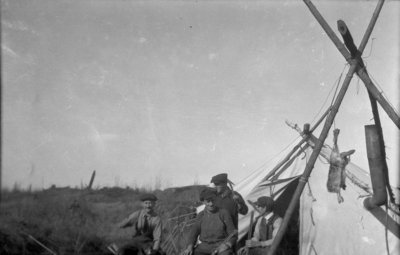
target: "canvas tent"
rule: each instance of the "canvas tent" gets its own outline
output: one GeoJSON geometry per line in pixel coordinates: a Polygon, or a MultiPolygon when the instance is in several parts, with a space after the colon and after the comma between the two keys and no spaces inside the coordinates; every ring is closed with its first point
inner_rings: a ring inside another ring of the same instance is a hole
{"type": "MultiPolygon", "coordinates": [[[[372,194],[371,182],[369,172],[362,169],[350,162],[346,167],[347,187],[342,193],[345,202],[338,204],[336,194],[327,192],[326,184],[329,166],[328,159],[332,149],[326,145],[321,150],[319,159],[315,164],[314,169],[303,192],[299,202],[300,206],[299,255],[324,254],[369,254],[373,255],[380,254],[396,254],[400,248],[399,225],[400,221],[398,211],[391,209],[386,210],[384,206],[372,212],[365,209],[363,205],[363,200],[372,194]]],[[[286,208],[297,185],[298,180],[305,168],[308,158],[312,151],[312,147],[307,147],[297,157],[293,157],[286,163],[282,164],[282,168],[266,179],[276,162],[265,168],[258,170],[240,182],[234,187],[237,192],[241,193],[246,201],[255,201],[260,195],[272,195],[277,200],[279,214],[286,208]]],[[[239,238],[243,238],[248,231],[250,220],[250,212],[246,216],[239,216],[239,238]]],[[[249,202],[250,211],[254,210],[249,202]]]]}
{"type": "MultiPolygon", "coordinates": [[[[376,208],[367,210],[364,206],[365,199],[377,194],[372,192],[376,187],[372,187],[369,171],[364,170],[351,163],[346,166],[345,173],[348,178],[346,191],[341,192],[345,202],[339,203],[336,194],[328,193],[326,185],[329,169],[329,159],[332,149],[323,144],[333,124],[337,112],[349,86],[353,75],[357,73],[368,89],[374,121],[377,129],[377,139],[380,143],[377,147],[383,154],[380,159],[385,158],[384,150],[383,135],[377,104],[378,102],[397,127],[400,128],[400,119],[397,113],[381,94],[370,78],[361,58],[383,4],[384,0],[379,1],[366,31],[359,46],[355,46],[350,33],[344,21],[338,20],[338,28],[344,40],[344,45],[339,39],[312,3],[308,0],[304,0],[306,5],[346,60],[350,66],[341,88],[327,113],[327,117],[314,149],[312,141],[308,140],[309,146],[304,146],[301,153],[283,158],[276,167],[272,164],[253,173],[238,184],[234,189],[242,195],[246,201],[254,201],[261,195],[273,196],[281,214],[290,203],[281,227],[271,247],[270,253],[275,254],[276,249],[295,207],[291,200],[298,200],[300,213],[299,254],[305,255],[312,254],[396,254],[400,247],[400,229],[398,189],[388,189],[398,193],[390,194],[387,205],[378,206],[383,203],[371,203],[376,208]],[[398,201],[393,201],[395,194],[398,201]]],[[[239,238],[243,238],[249,229],[251,214],[239,216],[239,238]]],[[[385,173],[380,172],[374,180],[375,184],[385,173]]],[[[248,202],[250,211],[255,211],[248,202]]],[[[387,189],[386,182],[382,188],[387,189]]]]}

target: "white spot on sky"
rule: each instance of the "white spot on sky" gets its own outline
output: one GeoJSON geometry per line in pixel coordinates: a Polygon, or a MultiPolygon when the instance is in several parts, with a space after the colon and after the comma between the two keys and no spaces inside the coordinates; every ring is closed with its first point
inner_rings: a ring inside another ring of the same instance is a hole
{"type": "Polygon", "coordinates": [[[35,35],[39,35],[38,34],[34,29],[29,28],[26,24],[21,21],[14,22],[2,21],[2,26],[3,24],[5,28],[7,28],[19,31],[28,31],[35,35]]]}
{"type": "Polygon", "coordinates": [[[147,42],[147,39],[143,37],[139,38],[138,42],[143,44],[143,43],[147,42]]]}
{"type": "Polygon", "coordinates": [[[209,60],[214,60],[217,56],[218,55],[214,53],[210,53],[208,56],[209,60]]]}
{"type": "Polygon", "coordinates": [[[212,147],[211,151],[215,151],[216,149],[216,143],[214,143],[212,147]]]}
{"type": "Polygon", "coordinates": [[[19,21],[11,23],[12,22],[3,21],[5,22],[2,22],[5,27],[21,31],[27,31],[28,29],[28,28],[23,22],[19,21]]]}
{"type": "Polygon", "coordinates": [[[372,239],[366,236],[363,236],[362,239],[362,241],[368,244],[373,245],[375,244],[375,241],[372,239]]]}
{"type": "Polygon", "coordinates": [[[326,86],[325,85],[325,83],[324,82],[320,82],[319,86],[320,85],[322,87],[326,86]]]}
{"type": "Polygon", "coordinates": [[[1,45],[2,48],[2,52],[7,55],[13,57],[19,57],[17,53],[15,52],[10,48],[4,44],[1,45]]]}
{"type": "Polygon", "coordinates": [[[115,140],[119,138],[119,134],[101,132],[101,131],[92,124],[91,123],[87,123],[89,128],[88,133],[87,139],[93,143],[96,149],[100,152],[105,152],[105,151],[107,147],[107,143],[115,140]]]}

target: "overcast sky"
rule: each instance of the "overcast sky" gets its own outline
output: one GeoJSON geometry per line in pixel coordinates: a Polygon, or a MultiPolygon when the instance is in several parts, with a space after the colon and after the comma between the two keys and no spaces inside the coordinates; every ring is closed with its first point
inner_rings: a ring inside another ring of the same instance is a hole
{"type": "MultiPolygon", "coordinates": [[[[78,186],[88,183],[93,169],[97,172],[94,186],[151,186],[160,181],[163,187],[210,183],[210,176],[226,171],[233,182],[237,182],[276,156],[299,136],[285,124],[285,119],[298,124],[314,123],[329,106],[340,75],[343,80],[348,68],[343,58],[302,1],[139,1],[83,0],[61,1],[45,0],[21,1],[1,0],[2,118],[2,187],[12,187],[16,184],[21,187],[78,186]]],[[[399,26],[400,6],[398,1],[386,1],[364,53],[364,61],[371,76],[394,107],[399,113],[399,26]]],[[[341,150],[357,149],[351,161],[368,170],[364,132],[364,125],[373,124],[369,100],[363,84],[355,75],[335,121],[335,127],[340,129],[339,146],[341,150]]],[[[335,32],[337,19],[345,20],[358,46],[378,1],[315,1],[315,4],[335,32]]],[[[381,110],[391,175],[398,171],[399,155],[399,131],[381,110]]],[[[331,131],[326,143],[332,145],[331,131]]]]}

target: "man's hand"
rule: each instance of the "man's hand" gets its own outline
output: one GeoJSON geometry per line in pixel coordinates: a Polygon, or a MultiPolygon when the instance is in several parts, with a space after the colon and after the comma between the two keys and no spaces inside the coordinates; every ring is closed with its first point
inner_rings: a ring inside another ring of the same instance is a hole
{"type": "Polygon", "coordinates": [[[253,247],[257,247],[261,246],[260,242],[258,241],[250,240],[246,240],[246,246],[250,248],[253,247]]]}
{"type": "Polygon", "coordinates": [[[193,246],[191,245],[189,245],[182,253],[181,255],[192,255],[193,251],[193,246]]]}
{"type": "Polygon", "coordinates": [[[153,255],[157,254],[158,250],[157,250],[150,248],[145,250],[146,255],[153,255]]]}
{"type": "Polygon", "coordinates": [[[223,243],[217,247],[212,254],[218,254],[223,252],[231,248],[227,243],[223,243]]]}
{"type": "Polygon", "coordinates": [[[239,200],[240,198],[240,196],[235,193],[234,193],[232,197],[234,200],[239,200]]]}

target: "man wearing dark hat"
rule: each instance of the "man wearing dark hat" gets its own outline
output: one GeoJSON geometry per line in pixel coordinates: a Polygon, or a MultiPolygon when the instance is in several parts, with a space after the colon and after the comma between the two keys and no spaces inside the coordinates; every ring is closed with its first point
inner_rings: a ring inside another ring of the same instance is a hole
{"type": "Polygon", "coordinates": [[[253,204],[257,207],[257,211],[260,213],[256,222],[253,237],[249,240],[246,241],[246,247],[249,249],[243,249],[239,250],[238,254],[245,255],[247,250],[249,255],[256,255],[267,254],[272,243],[282,223],[282,218],[278,215],[274,213],[274,201],[271,197],[265,196],[260,196],[253,204]]]}
{"type": "Polygon", "coordinates": [[[233,220],[234,224],[237,229],[238,226],[238,214],[246,215],[248,211],[248,207],[240,194],[228,187],[228,183],[232,185],[232,182],[228,180],[228,176],[225,172],[212,177],[211,181],[215,186],[217,193],[217,197],[215,201],[215,205],[226,210],[229,212],[233,220]]]}
{"type": "Polygon", "coordinates": [[[121,222],[117,225],[121,228],[124,228],[132,226],[134,227],[133,239],[118,249],[118,255],[137,254],[141,255],[148,254],[161,254],[160,246],[162,229],[161,220],[159,216],[155,213],[154,209],[157,198],[154,194],[144,194],[140,196],[142,209],[134,212],[121,222]]]}
{"type": "Polygon", "coordinates": [[[200,199],[205,206],[204,210],[198,214],[196,221],[192,227],[188,238],[189,244],[187,248],[183,251],[183,255],[226,255],[233,254],[232,248],[235,244],[237,239],[237,231],[234,226],[232,219],[227,211],[216,206],[214,202],[216,198],[216,191],[207,187],[200,193],[200,199]],[[195,246],[198,238],[201,243],[195,246]]]}

